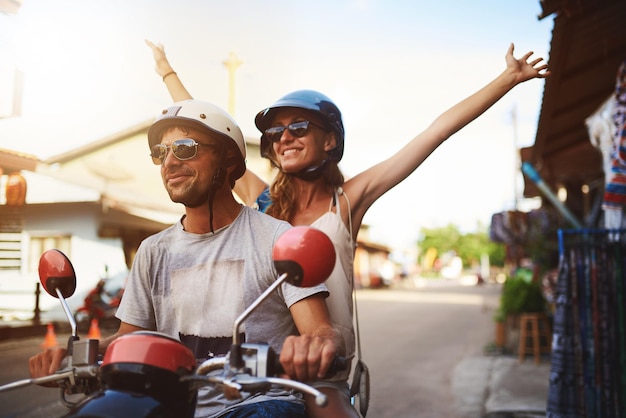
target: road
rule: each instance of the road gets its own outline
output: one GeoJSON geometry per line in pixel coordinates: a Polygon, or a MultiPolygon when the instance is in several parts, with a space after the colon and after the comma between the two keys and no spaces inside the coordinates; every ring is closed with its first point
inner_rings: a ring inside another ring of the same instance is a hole
{"type": "MultiPolygon", "coordinates": [[[[452,385],[454,368],[463,358],[481,355],[485,345],[493,340],[493,316],[500,293],[499,285],[461,286],[452,281],[436,281],[425,287],[404,286],[392,289],[358,290],[358,309],[363,357],[371,372],[371,399],[368,417],[381,418],[389,417],[454,418],[457,400],[452,385]]],[[[60,415],[65,409],[58,401],[58,390],[39,387],[29,387],[0,394],[1,417],[47,417],[60,415]]],[[[40,350],[42,337],[0,343],[0,384],[27,378],[27,358],[40,350]]],[[[67,336],[59,335],[59,340],[62,344],[67,336]]]]}
{"type": "Polygon", "coordinates": [[[388,417],[457,418],[456,409],[457,400],[452,390],[453,369],[463,358],[482,355],[485,345],[492,341],[494,336],[493,314],[497,306],[501,287],[497,285],[471,286],[455,286],[449,285],[407,290],[375,290],[359,291],[358,307],[363,357],[370,369],[372,377],[370,406],[368,417],[384,418],[388,417]]]}
{"type": "MultiPolygon", "coordinates": [[[[66,413],[68,409],[59,403],[59,391],[55,389],[36,386],[30,386],[13,390],[8,392],[0,393],[0,416],[15,418],[48,418],[66,413]]],[[[28,358],[41,351],[40,345],[43,341],[43,336],[39,338],[29,338],[10,341],[0,343],[0,385],[28,378],[28,358]]],[[[65,336],[57,335],[60,344],[66,344],[65,336]]]]}

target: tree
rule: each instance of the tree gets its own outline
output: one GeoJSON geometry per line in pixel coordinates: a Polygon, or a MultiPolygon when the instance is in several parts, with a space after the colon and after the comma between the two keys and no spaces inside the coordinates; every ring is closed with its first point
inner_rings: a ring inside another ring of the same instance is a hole
{"type": "Polygon", "coordinates": [[[480,263],[481,257],[485,254],[489,255],[490,264],[497,266],[503,266],[505,258],[505,249],[503,244],[492,242],[489,238],[488,233],[486,228],[479,225],[477,232],[462,234],[457,226],[453,224],[446,225],[448,226],[437,228],[422,228],[420,231],[421,237],[418,243],[420,254],[424,254],[429,248],[435,248],[439,255],[453,252],[461,258],[464,266],[476,266],[480,263]]]}

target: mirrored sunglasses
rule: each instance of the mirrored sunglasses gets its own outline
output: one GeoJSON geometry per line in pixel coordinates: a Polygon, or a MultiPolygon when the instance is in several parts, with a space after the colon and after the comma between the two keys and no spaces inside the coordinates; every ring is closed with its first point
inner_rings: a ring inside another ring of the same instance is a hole
{"type": "Polygon", "coordinates": [[[154,164],[157,165],[162,165],[167,156],[168,149],[171,149],[174,156],[179,160],[189,160],[193,158],[197,155],[197,150],[199,146],[206,146],[213,147],[217,145],[213,144],[204,144],[196,142],[194,139],[188,138],[183,138],[173,141],[170,146],[163,144],[157,144],[152,147],[150,155],[154,164]]]}
{"type": "Polygon", "coordinates": [[[271,142],[279,142],[285,130],[288,130],[289,134],[297,139],[306,135],[309,129],[309,125],[317,126],[322,129],[324,129],[323,127],[314,123],[310,121],[305,120],[305,121],[294,122],[286,126],[276,126],[268,128],[264,132],[266,138],[271,142]]]}

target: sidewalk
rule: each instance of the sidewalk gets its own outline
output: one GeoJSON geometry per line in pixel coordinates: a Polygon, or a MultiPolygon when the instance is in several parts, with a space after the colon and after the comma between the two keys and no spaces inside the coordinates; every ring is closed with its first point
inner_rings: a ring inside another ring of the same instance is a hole
{"type": "Polygon", "coordinates": [[[10,339],[23,338],[45,335],[47,323],[41,323],[37,324],[32,321],[20,321],[17,320],[13,321],[0,321],[0,341],[5,341],[10,339]]]}
{"type": "Polygon", "coordinates": [[[535,364],[532,359],[520,363],[516,356],[504,355],[467,358],[461,361],[455,369],[452,383],[459,418],[524,418],[545,417],[549,384],[550,364],[550,359],[545,356],[540,364],[535,364]]]}
{"type": "Polygon", "coordinates": [[[14,318],[8,319],[0,319],[0,341],[5,341],[11,339],[32,337],[45,335],[48,323],[54,323],[57,330],[66,330],[70,328],[68,321],[62,308],[59,306],[46,311],[41,312],[39,321],[37,322],[31,319],[18,319],[14,318]]]}

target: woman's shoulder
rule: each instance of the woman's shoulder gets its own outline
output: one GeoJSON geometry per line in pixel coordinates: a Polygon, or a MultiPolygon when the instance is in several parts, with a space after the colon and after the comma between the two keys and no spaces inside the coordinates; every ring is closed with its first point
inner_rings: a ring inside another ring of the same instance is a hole
{"type": "Polygon", "coordinates": [[[261,193],[257,198],[252,208],[257,210],[257,211],[265,213],[272,202],[271,201],[269,187],[268,185],[261,193]]]}

